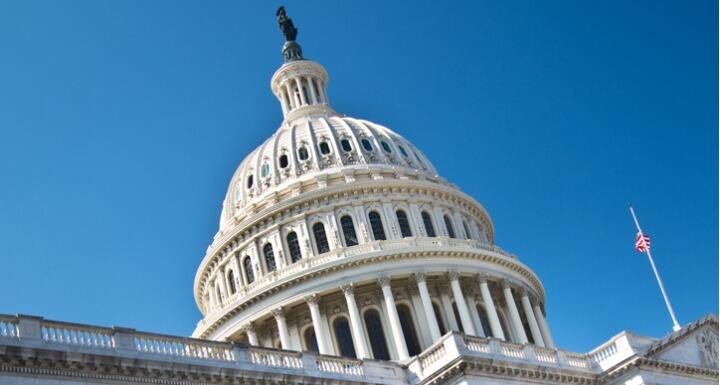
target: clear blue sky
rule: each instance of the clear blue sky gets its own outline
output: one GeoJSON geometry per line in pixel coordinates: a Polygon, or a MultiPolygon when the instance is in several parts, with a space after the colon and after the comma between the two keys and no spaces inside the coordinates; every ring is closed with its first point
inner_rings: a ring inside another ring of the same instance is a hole
{"type": "MultiPolygon", "coordinates": [[[[633,251],[635,231],[626,204],[634,202],[645,230],[652,236],[654,254],[682,324],[718,310],[718,76],[717,3],[713,1],[585,1],[351,2],[286,1],[306,56],[323,64],[330,73],[330,101],[338,111],[385,125],[410,139],[428,155],[442,175],[481,202],[493,217],[498,245],[520,256],[545,282],[550,325],[560,346],[585,352],[623,329],[660,337],[672,327],[646,257],[633,251]]],[[[191,294],[195,270],[215,232],[228,181],[239,162],[277,128],[283,115],[269,88],[269,78],[282,61],[274,3],[226,1],[89,1],[5,1],[0,4],[0,312],[42,315],[46,318],[188,335],[200,317],[191,294]]]]}

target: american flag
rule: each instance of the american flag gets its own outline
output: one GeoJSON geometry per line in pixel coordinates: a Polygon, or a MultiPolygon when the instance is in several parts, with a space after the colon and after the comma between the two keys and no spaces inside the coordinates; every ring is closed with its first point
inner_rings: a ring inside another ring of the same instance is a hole
{"type": "Polygon", "coordinates": [[[635,247],[637,251],[641,253],[646,251],[650,249],[650,237],[640,232],[638,232],[636,239],[635,247]]]}

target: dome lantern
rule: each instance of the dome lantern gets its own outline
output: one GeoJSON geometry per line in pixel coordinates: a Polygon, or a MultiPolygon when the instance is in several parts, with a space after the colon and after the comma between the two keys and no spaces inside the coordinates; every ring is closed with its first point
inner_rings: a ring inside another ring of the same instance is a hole
{"type": "Polygon", "coordinates": [[[307,115],[315,113],[322,113],[334,115],[335,113],[329,106],[326,88],[328,78],[327,71],[318,63],[305,59],[302,55],[302,49],[296,41],[297,31],[292,21],[286,14],[285,9],[281,6],[276,13],[279,26],[284,36],[285,40],[282,50],[285,63],[276,71],[271,80],[271,89],[280,102],[285,119],[288,120],[300,115],[307,115]]]}

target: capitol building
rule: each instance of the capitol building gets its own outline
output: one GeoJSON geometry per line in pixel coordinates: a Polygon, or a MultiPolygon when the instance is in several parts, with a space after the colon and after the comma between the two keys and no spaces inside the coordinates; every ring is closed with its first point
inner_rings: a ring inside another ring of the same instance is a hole
{"type": "Polygon", "coordinates": [[[282,7],[277,16],[285,41],[281,51],[284,61],[271,78],[270,86],[279,103],[284,118],[274,134],[244,158],[230,180],[216,234],[199,265],[193,285],[194,299],[202,315],[191,337],[164,335],[117,327],[110,328],[53,321],[31,316],[0,316],[0,384],[66,385],[73,384],[408,384],[716,384],[718,380],[718,319],[711,314],[663,337],[654,338],[621,332],[590,352],[565,351],[553,340],[552,316],[546,313],[546,293],[540,278],[519,257],[495,245],[492,217],[481,204],[441,176],[423,152],[395,131],[368,120],[347,116],[332,109],[328,72],[322,65],[304,57],[293,23],[282,7]]]}

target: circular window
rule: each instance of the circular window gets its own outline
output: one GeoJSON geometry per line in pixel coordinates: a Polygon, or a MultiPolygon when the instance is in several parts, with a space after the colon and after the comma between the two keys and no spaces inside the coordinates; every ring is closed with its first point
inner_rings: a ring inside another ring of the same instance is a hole
{"type": "Polygon", "coordinates": [[[254,181],[253,176],[252,174],[247,177],[247,189],[252,188],[254,181]]]}
{"type": "Polygon", "coordinates": [[[299,159],[303,161],[308,159],[309,158],[309,154],[307,148],[308,147],[303,146],[298,149],[298,155],[299,159]]]}
{"type": "Polygon", "coordinates": [[[404,157],[408,157],[408,155],[405,149],[402,145],[399,145],[398,147],[400,151],[404,157]]]}
{"type": "Polygon", "coordinates": [[[270,171],[270,168],[268,163],[266,161],[261,167],[261,176],[264,178],[268,176],[270,171]]]}
{"type": "Polygon", "coordinates": [[[363,138],[361,141],[363,147],[367,152],[373,151],[373,147],[371,142],[367,138],[363,138]]]}
{"type": "Polygon", "coordinates": [[[279,157],[279,167],[284,169],[285,168],[288,166],[288,156],[285,154],[284,154],[279,157]]]}
{"type": "Polygon", "coordinates": [[[351,143],[350,142],[347,138],[343,138],[340,142],[342,150],[346,152],[350,152],[352,149],[351,143]]]}
{"type": "Polygon", "coordinates": [[[324,141],[319,143],[319,147],[321,154],[326,155],[330,154],[331,150],[330,151],[330,147],[327,141],[324,141]]]}
{"type": "Polygon", "coordinates": [[[389,144],[385,141],[381,141],[381,145],[383,149],[386,153],[392,153],[392,150],[389,144]]]}

